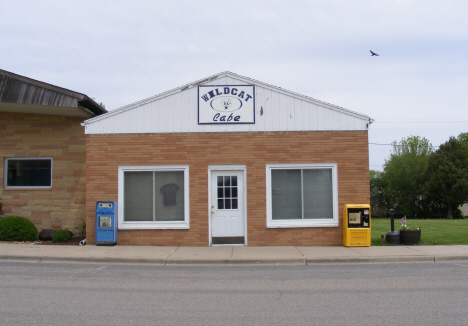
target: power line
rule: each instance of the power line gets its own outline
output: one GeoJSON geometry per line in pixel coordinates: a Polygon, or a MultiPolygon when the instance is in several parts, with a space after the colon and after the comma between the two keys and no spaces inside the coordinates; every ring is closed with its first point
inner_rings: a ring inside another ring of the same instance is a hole
{"type": "MultiPolygon", "coordinates": [[[[387,144],[373,143],[369,143],[369,145],[373,145],[386,146],[402,146],[404,145],[394,144],[387,144]]],[[[435,146],[431,145],[430,147],[435,148],[439,148],[439,146],[435,146]]]]}
{"type": "Polygon", "coordinates": [[[376,118],[373,123],[459,123],[468,122],[468,118],[434,118],[430,119],[410,118],[382,118],[380,119],[376,118]]]}

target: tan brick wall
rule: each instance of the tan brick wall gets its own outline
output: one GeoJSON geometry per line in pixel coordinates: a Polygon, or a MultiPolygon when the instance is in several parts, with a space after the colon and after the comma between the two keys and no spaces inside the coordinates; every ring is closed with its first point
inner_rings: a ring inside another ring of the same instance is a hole
{"type": "Polygon", "coordinates": [[[80,124],[84,119],[74,117],[0,112],[0,155],[1,159],[0,174],[0,198],[3,203],[5,212],[3,216],[16,215],[25,217],[31,220],[39,230],[50,228],[54,229],[67,228],[76,234],[76,227],[80,226],[85,217],[85,198],[86,178],[85,171],[86,145],[84,129],[80,124]],[[52,189],[4,189],[4,159],[12,157],[52,157],[52,189]]]}
{"type": "MultiPolygon", "coordinates": [[[[354,132],[297,132],[158,134],[104,135],[87,135],[87,195],[86,217],[88,227],[95,224],[95,201],[118,201],[118,166],[129,165],[189,165],[190,173],[190,230],[122,230],[118,232],[118,244],[205,246],[209,245],[208,232],[208,164],[245,164],[247,173],[247,234],[249,246],[286,245],[342,245],[342,210],[344,205],[348,203],[360,204],[369,202],[368,134],[365,130],[354,132]],[[340,226],[324,228],[300,228],[266,229],[266,192],[265,165],[277,163],[338,163],[338,186],[340,226]]],[[[94,244],[95,238],[94,228],[87,227],[87,241],[94,244]]]]}

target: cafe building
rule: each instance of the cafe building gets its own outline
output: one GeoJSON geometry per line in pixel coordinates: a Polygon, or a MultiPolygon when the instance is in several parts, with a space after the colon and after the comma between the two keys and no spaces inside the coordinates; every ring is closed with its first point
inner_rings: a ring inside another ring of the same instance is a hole
{"type": "Polygon", "coordinates": [[[345,204],[370,203],[369,183],[368,129],[373,120],[367,116],[259,81],[229,72],[223,72],[89,119],[82,123],[86,136],[86,212],[87,240],[91,245],[95,240],[96,201],[117,202],[118,223],[117,244],[132,245],[209,246],[216,245],[279,246],[300,246],[343,245],[342,211],[345,204]]]}

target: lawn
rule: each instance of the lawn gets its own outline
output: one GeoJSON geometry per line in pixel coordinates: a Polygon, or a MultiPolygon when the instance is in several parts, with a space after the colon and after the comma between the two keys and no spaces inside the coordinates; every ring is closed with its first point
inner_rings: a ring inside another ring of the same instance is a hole
{"type": "MultiPolygon", "coordinates": [[[[468,219],[464,219],[446,220],[442,219],[432,220],[413,220],[407,219],[407,227],[421,227],[421,240],[420,245],[440,245],[463,244],[468,244],[468,219]]],[[[382,243],[381,236],[392,230],[391,229],[391,219],[371,219],[371,243],[373,246],[388,245],[385,240],[382,243]]],[[[400,227],[400,220],[395,218],[395,231],[399,231],[400,227]]]]}

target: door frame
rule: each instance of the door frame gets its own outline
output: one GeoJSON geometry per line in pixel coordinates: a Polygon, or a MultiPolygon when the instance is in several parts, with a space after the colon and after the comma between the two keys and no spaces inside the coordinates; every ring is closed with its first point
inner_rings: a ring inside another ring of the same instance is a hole
{"type": "Polygon", "coordinates": [[[243,214],[244,220],[244,232],[245,236],[243,246],[247,246],[248,233],[247,232],[247,184],[246,165],[208,165],[208,210],[209,246],[212,246],[212,220],[211,213],[213,204],[212,201],[212,172],[217,171],[239,171],[243,173],[244,189],[242,190],[243,198],[242,202],[243,206],[241,213],[243,214]]]}

